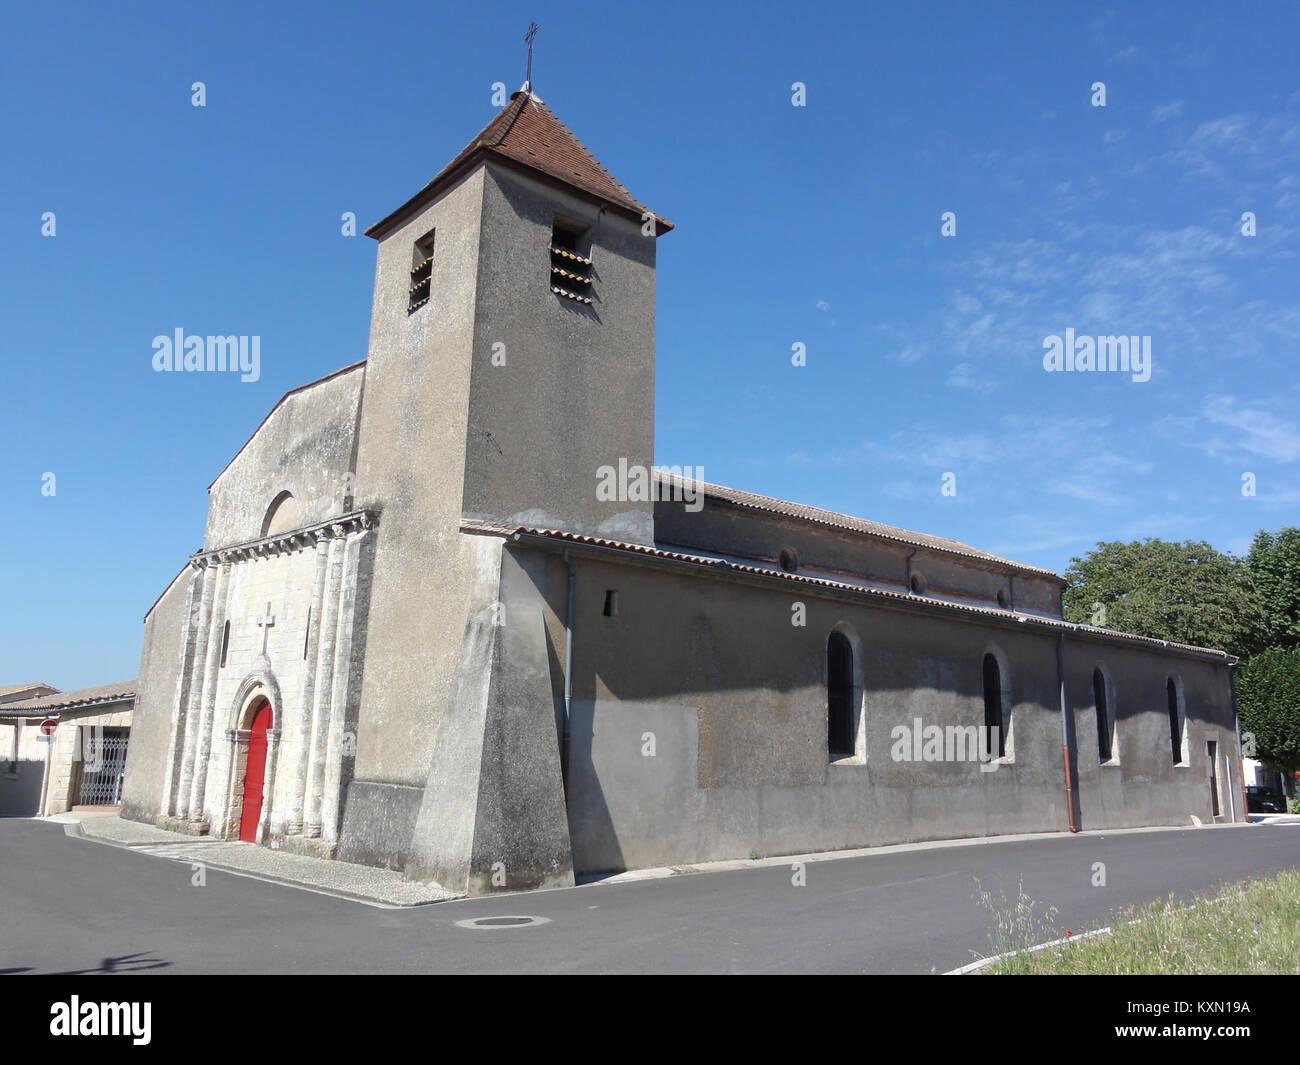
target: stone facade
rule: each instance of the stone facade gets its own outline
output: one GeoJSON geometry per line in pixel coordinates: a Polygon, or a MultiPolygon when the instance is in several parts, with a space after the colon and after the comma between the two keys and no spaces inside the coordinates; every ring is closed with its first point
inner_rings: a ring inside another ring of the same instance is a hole
{"type": "Polygon", "coordinates": [[[187,593],[186,627],[169,721],[158,823],[188,833],[231,838],[238,835],[252,706],[264,698],[273,708],[273,726],[268,733],[264,801],[256,838],[294,849],[333,856],[339,841],[342,791],[351,775],[370,577],[373,513],[354,512],[252,542],[201,552],[194,557],[187,593]]]}

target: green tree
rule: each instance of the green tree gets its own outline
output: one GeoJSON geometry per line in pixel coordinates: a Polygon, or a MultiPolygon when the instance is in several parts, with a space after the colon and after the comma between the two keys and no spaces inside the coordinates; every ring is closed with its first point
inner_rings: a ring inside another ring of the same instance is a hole
{"type": "Polygon", "coordinates": [[[1263,615],[1260,631],[1255,641],[1256,648],[1300,646],[1300,527],[1285,527],[1274,534],[1263,530],[1256,533],[1246,558],[1246,563],[1263,615]]]}
{"type": "Polygon", "coordinates": [[[1236,693],[1244,749],[1249,752],[1252,735],[1256,758],[1282,771],[1286,777],[1289,792],[1292,776],[1300,767],[1300,647],[1285,648],[1274,647],[1257,654],[1236,671],[1236,693]]]}
{"type": "Polygon", "coordinates": [[[1082,558],[1073,558],[1064,576],[1068,583],[1063,595],[1064,617],[1071,622],[1090,624],[1139,635],[1225,650],[1240,657],[1255,649],[1263,618],[1244,559],[1218,551],[1206,542],[1177,543],[1149,538],[1139,542],[1103,542],[1082,558]],[[1104,621],[1097,617],[1095,603],[1104,607],[1104,621]]]}

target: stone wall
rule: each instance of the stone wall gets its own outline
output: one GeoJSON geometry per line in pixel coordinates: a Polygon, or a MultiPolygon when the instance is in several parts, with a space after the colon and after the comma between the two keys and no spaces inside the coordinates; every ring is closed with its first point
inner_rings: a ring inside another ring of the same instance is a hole
{"type": "Polygon", "coordinates": [[[270,531],[263,528],[271,504],[283,492],[291,493],[296,517],[288,527],[305,527],[350,510],[354,485],[346,475],[353,470],[356,425],[365,366],[358,363],[287,394],[211,485],[205,550],[256,540],[270,531]]]}

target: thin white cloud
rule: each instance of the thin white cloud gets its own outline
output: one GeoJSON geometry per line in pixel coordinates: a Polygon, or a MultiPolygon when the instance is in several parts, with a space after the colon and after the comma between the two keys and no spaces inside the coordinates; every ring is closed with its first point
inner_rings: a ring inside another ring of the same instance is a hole
{"type": "Polygon", "coordinates": [[[1175,99],[1166,104],[1158,106],[1150,112],[1150,117],[1153,122],[1160,123],[1182,116],[1184,106],[1184,101],[1180,99],[1175,99]]]}
{"type": "MultiPolygon", "coordinates": [[[[1281,462],[1290,462],[1300,459],[1300,426],[1293,419],[1278,415],[1272,407],[1259,400],[1245,401],[1235,396],[1222,394],[1206,397],[1199,412],[1186,415],[1169,415],[1156,421],[1154,428],[1161,436],[1201,451],[1213,458],[1244,463],[1259,458],[1281,462]]],[[[1292,397],[1287,402],[1292,410],[1296,399],[1292,397]]]]}
{"type": "Polygon", "coordinates": [[[1085,502],[1112,506],[1132,501],[1132,497],[1080,481],[1064,480],[1048,483],[1048,489],[1051,493],[1085,502]]]}
{"type": "Polygon", "coordinates": [[[962,362],[953,367],[946,379],[947,386],[980,394],[986,394],[996,390],[997,386],[988,373],[972,363],[962,362]]]}
{"type": "Polygon", "coordinates": [[[912,344],[904,347],[891,353],[886,357],[892,361],[905,365],[912,365],[924,358],[924,352],[912,344]]]}
{"type": "Polygon", "coordinates": [[[1241,451],[1282,462],[1290,462],[1300,458],[1300,428],[1294,419],[1283,419],[1260,405],[1248,405],[1230,394],[1208,397],[1202,412],[1203,417],[1211,426],[1232,432],[1232,437],[1223,436],[1207,441],[1207,446],[1222,451],[1241,451]]]}

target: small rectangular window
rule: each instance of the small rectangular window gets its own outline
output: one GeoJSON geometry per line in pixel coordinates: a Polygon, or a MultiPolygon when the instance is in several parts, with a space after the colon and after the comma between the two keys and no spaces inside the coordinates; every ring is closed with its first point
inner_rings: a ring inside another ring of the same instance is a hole
{"type": "Polygon", "coordinates": [[[603,613],[605,617],[618,617],[618,591],[613,589],[608,589],[605,594],[604,610],[603,613]]]}
{"type": "Polygon", "coordinates": [[[558,296],[588,305],[593,302],[593,262],[588,234],[590,228],[557,215],[554,220],[550,249],[550,283],[552,291],[558,296]]]}
{"type": "Polygon", "coordinates": [[[1212,816],[1217,817],[1221,815],[1218,776],[1217,741],[1207,741],[1207,755],[1209,763],[1209,779],[1211,795],[1211,810],[1212,816]]]}
{"type": "Polygon", "coordinates": [[[422,238],[414,246],[408,293],[408,316],[429,301],[431,289],[431,273],[435,231],[431,231],[422,238]]]}

